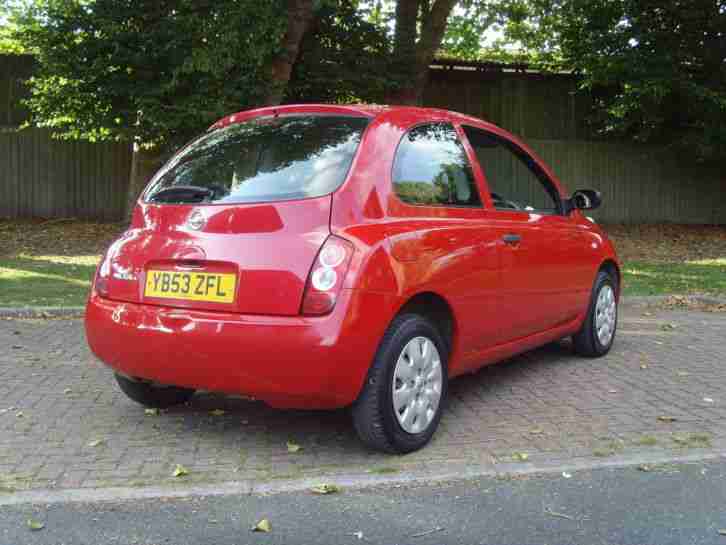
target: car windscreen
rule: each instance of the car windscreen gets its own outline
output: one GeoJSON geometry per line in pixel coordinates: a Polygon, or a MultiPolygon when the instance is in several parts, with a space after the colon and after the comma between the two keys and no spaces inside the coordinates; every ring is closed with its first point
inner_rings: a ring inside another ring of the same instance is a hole
{"type": "Polygon", "coordinates": [[[259,118],[216,129],[195,140],[161,169],[152,180],[145,195],[145,201],[155,203],[255,203],[318,197],[331,193],[341,185],[345,179],[369,119],[360,117],[323,115],[291,115],[259,118]]]}

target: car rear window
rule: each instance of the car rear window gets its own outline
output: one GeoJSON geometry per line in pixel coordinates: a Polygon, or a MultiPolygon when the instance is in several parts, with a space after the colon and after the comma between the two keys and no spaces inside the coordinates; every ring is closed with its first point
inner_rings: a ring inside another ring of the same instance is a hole
{"type": "Polygon", "coordinates": [[[369,119],[360,117],[320,115],[290,115],[259,118],[213,130],[193,142],[159,171],[152,181],[145,195],[146,202],[165,203],[233,203],[264,202],[318,197],[331,193],[340,186],[345,179],[369,119]]]}

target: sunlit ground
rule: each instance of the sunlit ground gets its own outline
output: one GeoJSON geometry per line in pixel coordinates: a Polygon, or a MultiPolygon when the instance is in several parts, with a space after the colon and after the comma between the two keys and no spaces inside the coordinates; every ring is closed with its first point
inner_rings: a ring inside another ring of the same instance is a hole
{"type": "Polygon", "coordinates": [[[41,256],[32,256],[22,254],[11,258],[0,258],[0,306],[76,306],[83,305],[87,296],[91,280],[99,257],[94,255],[64,256],[45,255],[41,256]]]}
{"type": "Polygon", "coordinates": [[[629,261],[624,264],[624,294],[631,295],[691,294],[697,293],[716,294],[726,294],[726,257],[720,258],[688,261],[681,263],[650,263],[642,261],[629,261]]]}
{"type": "MultiPolygon", "coordinates": [[[[0,307],[15,306],[81,306],[85,302],[97,261],[110,242],[123,230],[123,224],[103,224],[70,220],[0,220],[0,307]]],[[[639,226],[605,226],[616,246],[623,262],[624,294],[629,295],[692,294],[696,293],[726,295],[726,228],[709,226],[643,225],[639,226]]]]}

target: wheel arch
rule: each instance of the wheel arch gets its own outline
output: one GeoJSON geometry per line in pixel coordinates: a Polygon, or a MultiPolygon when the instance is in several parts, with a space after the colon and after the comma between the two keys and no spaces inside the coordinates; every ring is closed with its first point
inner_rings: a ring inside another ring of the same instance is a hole
{"type": "Polygon", "coordinates": [[[442,296],[432,291],[424,291],[412,295],[399,309],[392,319],[402,314],[409,313],[419,314],[431,320],[434,326],[436,326],[447,345],[447,348],[450,355],[454,346],[454,342],[457,332],[457,327],[455,315],[452,307],[448,301],[442,296]]]}
{"type": "Polygon", "coordinates": [[[620,266],[612,259],[607,259],[599,266],[598,272],[602,271],[608,273],[615,280],[616,284],[616,292],[619,299],[620,296],[622,282],[620,266]]]}

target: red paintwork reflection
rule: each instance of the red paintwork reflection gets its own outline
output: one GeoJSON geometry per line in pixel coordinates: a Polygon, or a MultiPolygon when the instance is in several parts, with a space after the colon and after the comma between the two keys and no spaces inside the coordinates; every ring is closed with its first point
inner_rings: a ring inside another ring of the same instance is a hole
{"type": "Polygon", "coordinates": [[[544,216],[524,211],[496,211],[492,206],[484,165],[480,165],[460,126],[464,124],[490,131],[520,146],[547,174],[564,197],[561,183],[530,149],[503,130],[477,119],[445,111],[415,108],[305,105],[267,108],[229,115],[214,126],[224,126],[257,116],[293,113],[328,113],[371,117],[346,182],[332,195],[308,200],[261,204],[194,206],[137,204],[130,230],[111,246],[99,274],[107,275],[109,299],[91,293],[85,318],[89,343],[95,354],[118,372],[172,384],[255,396],[281,407],[339,407],[355,400],[382,335],[399,310],[416,295],[433,294],[448,304],[454,321],[449,370],[452,377],[575,332],[581,324],[597,270],[606,260],[618,264],[613,246],[601,229],[579,214],[544,216]],[[413,206],[401,202],[392,191],[391,171],[398,142],[411,126],[430,121],[449,122],[455,126],[469,157],[484,206],[480,208],[413,206]],[[175,269],[192,266],[211,271],[238,273],[238,293],[234,305],[146,299],[142,291],[145,272],[151,267],[175,269]],[[320,247],[331,233],[350,241],[355,248],[335,307],[327,316],[305,317],[300,314],[303,291],[320,247]],[[195,209],[204,214],[207,223],[198,231],[186,226],[187,218],[195,209]],[[505,234],[518,234],[522,242],[512,245],[502,242],[505,234]]]}
{"type": "Polygon", "coordinates": [[[130,230],[110,248],[107,257],[112,271],[122,269],[133,278],[127,279],[115,278],[112,273],[109,282],[109,291],[111,299],[185,308],[230,311],[254,314],[296,315],[300,307],[303,291],[311,263],[329,232],[330,196],[320,198],[271,204],[226,206],[156,205],[140,203],[130,230]],[[143,291],[147,270],[154,268],[169,270],[186,270],[192,264],[208,272],[235,273],[239,276],[236,302],[232,304],[189,302],[144,298],[143,291]],[[206,216],[206,224],[199,231],[186,226],[187,219],[197,209],[206,216]]]}

